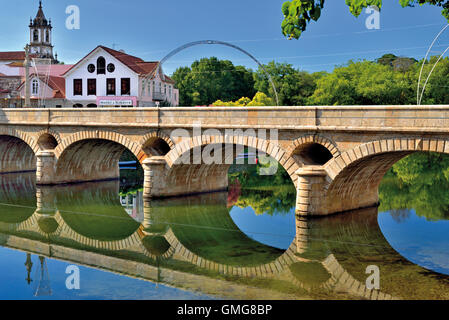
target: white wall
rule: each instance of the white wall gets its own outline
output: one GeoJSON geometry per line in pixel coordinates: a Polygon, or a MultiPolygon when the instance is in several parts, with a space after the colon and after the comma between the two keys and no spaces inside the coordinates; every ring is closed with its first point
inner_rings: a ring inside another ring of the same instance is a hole
{"type": "Polygon", "coordinates": [[[66,82],[66,99],[69,101],[74,101],[87,104],[88,103],[96,103],[96,96],[87,96],[87,79],[97,79],[97,96],[107,96],[106,91],[106,79],[111,78],[116,78],[116,96],[121,96],[121,78],[131,78],[131,92],[130,96],[139,96],[139,78],[138,74],[134,72],[111,55],[99,47],[95,52],[73,69],[65,76],[66,82]],[[98,75],[96,69],[94,73],[90,73],[86,70],[89,64],[94,64],[97,68],[97,59],[102,55],[106,60],[106,68],[109,63],[113,63],[115,66],[115,72],[109,73],[106,69],[106,75],[98,75]],[[73,83],[74,79],[83,79],[83,96],[73,96],[73,83]]]}
{"type": "MultiPolygon", "coordinates": [[[[30,93],[30,98],[52,99],[53,97],[53,89],[52,89],[45,83],[38,78],[32,77],[30,77],[29,87],[30,93]],[[32,84],[34,79],[37,79],[39,82],[39,90],[38,95],[33,95],[32,92],[32,84]]],[[[20,89],[19,93],[21,97],[25,97],[25,85],[22,85],[21,89],[20,89]]]]}

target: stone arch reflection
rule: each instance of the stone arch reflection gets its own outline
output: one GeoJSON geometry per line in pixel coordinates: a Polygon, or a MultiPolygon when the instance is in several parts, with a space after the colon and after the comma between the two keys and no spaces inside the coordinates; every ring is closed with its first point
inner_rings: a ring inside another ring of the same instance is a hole
{"type": "Polygon", "coordinates": [[[54,190],[56,196],[59,213],[67,225],[77,233],[93,240],[102,241],[116,241],[126,239],[135,233],[139,227],[139,222],[135,220],[128,214],[120,203],[119,194],[119,181],[109,181],[102,183],[90,183],[79,185],[64,186],[54,190]]]}
{"type": "Polygon", "coordinates": [[[227,207],[227,193],[217,193],[165,200],[155,200],[147,201],[145,207],[145,220],[152,222],[145,227],[165,231],[164,236],[166,240],[175,250],[173,257],[186,261],[200,268],[231,275],[249,277],[253,276],[270,277],[281,272],[290,264],[295,261],[296,244],[295,240],[287,250],[282,250],[265,245],[253,240],[243,233],[235,224],[229,214],[227,207]]]}
{"type": "Polygon", "coordinates": [[[29,172],[31,173],[21,173],[4,175],[0,175],[0,203],[2,207],[0,218],[0,223],[13,224],[16,228],[22,223],[26,221],[33,215],[36,204],[36,200],[35,173],[29,172]]]}
{"type": "Polygon", "coordinates": [[[410,262],[393,249],[385,238],[379,226],[377,207],[348,212],[341,215],[337,215],[315,219],[299,218],[297,223],[298,229],[298,255],[301,260],[307,262],[319,262],[331,276],[328,280],[322,282],[318,287],[331,292],[344,292],[362,298],[375,300],[382,299],[448,299],[449,277],[437,274],[410,262]],[[369,290],[365,285],[367,277],[366,268],[370,265],[378,266],[381,271],[381,290],[369,290]]]}

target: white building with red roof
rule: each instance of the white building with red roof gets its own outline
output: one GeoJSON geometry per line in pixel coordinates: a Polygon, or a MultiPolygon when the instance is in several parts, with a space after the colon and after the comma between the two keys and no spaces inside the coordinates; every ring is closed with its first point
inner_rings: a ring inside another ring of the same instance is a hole
{"type": "Polygon", "coordinates": [[[179,91],[174,86],[174,81],[163,73],[162,69],[158,62],[147,62],[137,57],[127,54],[122,51],[117,51],[104,46],[98,46],[62,75],[65,79],[65,91],[67,102],[66,106],[83,107],[113,107],[117,106],[136,107],[149,107],[157,105],[166,105],[177,106],[179,102],[179,91]]]}
{"type": "MultiPolygon", "coordinates": [[[[29,78],[30,87],[30,91],[31,107],[57,108],[61,108],[66,106],[65,90],[65,82],[64,78],[57,76],[50,75],[49,77],[35,74],[31,74],[29,78]]],[[[25,98],[25,82],[21,82],[23,83],[17,88],[18,93],[22,100],[26,99],[25,98]]]]}

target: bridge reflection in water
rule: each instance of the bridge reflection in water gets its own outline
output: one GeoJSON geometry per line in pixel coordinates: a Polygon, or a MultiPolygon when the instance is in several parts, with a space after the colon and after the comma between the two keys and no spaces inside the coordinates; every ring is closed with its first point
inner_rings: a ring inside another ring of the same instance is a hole
{"type": "MultiPolygon", "coordinates": [[[[121,204],[118,181],[68,186],[36,188],[33,174],[0,175],[0,245],[51,259],[59,259],[73,263],[219,297],[242,299],[271,299],[339,298],[374,299],[449,299],[449,286],[448,277],[431,272],[409,262],[392,249],[382,234],[377,221],[377,209],[373,208],[320,219],[297,218],[297,238],[286,251],[257,242],[240,230],[230,216],[227,206],[227,192],[173,199],[149,201],[136,206],[144,209],[134,219],[121,204]],[[365,284],[367,276],[365,270],[368,265],[378,265],[381,272],[381,290],[369,290],[365,284]]],[[[27,263],[25,268],[30,269],[31,265],[27,263]]]]}

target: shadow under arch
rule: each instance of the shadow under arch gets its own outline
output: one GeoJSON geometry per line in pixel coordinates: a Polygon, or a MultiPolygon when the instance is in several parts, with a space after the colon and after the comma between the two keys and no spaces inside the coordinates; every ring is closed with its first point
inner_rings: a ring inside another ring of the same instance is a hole
{"type": "Polygon", "coordinates": [[[226,190],[228,187],[228,171],[238,154],[243,153],[245,148],[249,148],[249,150],[255,150],[270,157],[263,165],[267,168],[265,173],[267,176],[275,174],[279,165],[283,167],[288,174],[294,185],[296,185],[296,177],[295,173],[300,167],[298,163],[290,156],[277,144],[264,139],[260,139],[256,137],[240,135],[230,136],[215,136],[203,135],[200,140],[196,138],[190,139],[186,139],[175,146],[165,157],[168,166],[168,170],[166,176],[166,196],[175,196],[226,190]],[[210,160],[205,161],[206,158],[210,160]]]}
{"type": "Polygon", "coordinates": [[[127,148],[140,162],[144,157],[144,153],[138,145],[138,144],[117,133],[87,131],[77,133],[63,140],[61,144],[55,149],[55,155],[58,159],[56,165],[56,176],[58,184],[65,183],[73,183],[114,179],[120,178],[119,169],[119,161],[122,154],[127,148]]]}
{"type": "Polygon", "coordinates": [[[413,153],[420,152],[426,152],[449,153],[449,142],[443,139],[433,138],[413,138],[391,139],[387,139],[370,142],[356,147],[343,153],[337,157],[328,162],[324,167],[328,174],[328,178],[324,187],[324,195],[319,214],[329,214],[343,212],[351,210],[375,206],[379,204],[378,188],[381,181],[387,172],[396,162],[413,153]]]}
{"type": "Polygon", "coordinates": [[[55,137],[52,133],[48,132],[46,132],[39,135],[38,142],[37,142],[41,150],[51,150],[55,149],[58,145],[59,143],[57,137],[55,137]]]}
{"type": "Polygon", "coordinates": [[[24,140],[18,135],[2,134],[0,131],[0,174],[35,171],[37,167],[37,162],[36,153],[39,148],[33,144],[34,148],[28,142],[24,140]]]}
{"type": "Polygon", "coordinates": [[[155,74],[161,67],[165,62],[175,55],[184,50],[191,47],[201,45],[220,45],[229,47],[237,50],[243,53],[252,59],[263,71],[266,74],[275,94],[276,104],[278,107],[279,103],[279,99],[276,87],[272,79],[270,74],[266,71],[265,67],[251,54],[245,50],[237,46],[227,42],[215,40],[199,40],[201,41],[196,41],[185,44],[173,50],[168,54],[158,63],[158,67],[154,70],[149,78],[153,78],[155,74]]]}
{"type": "Polygon", "coordinates": [[[340,154],[338,147],[335,142],[331,139],[321,135],[315,134],[305,135],[297,139],[291,144],[287,150],[288,154],[295,159],[298,163],[302,163],[306,165],[324,165],[333,158],[340,154]]]}

